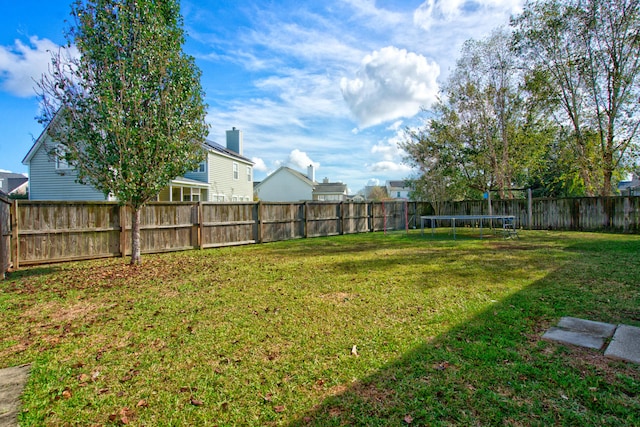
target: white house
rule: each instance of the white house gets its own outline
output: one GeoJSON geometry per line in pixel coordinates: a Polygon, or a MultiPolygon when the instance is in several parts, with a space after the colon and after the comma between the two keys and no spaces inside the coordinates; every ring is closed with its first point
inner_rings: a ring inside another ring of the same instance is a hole
{"type": "Polygon", "coordinates": [[[409,194],[412,189],[407,181],[401,180],[391,180],[386,182],[385,186],[387,191],[388,196],[393,199],[398,199],[409,200],[409,194]]]}
{"type": "MultiPolygon", "coordinates": [[[[199,166],[198,170],[186,173],[184,177],[177,177],[163,190],[157,196],[157,201],[251,201],[253,197],[253,162],[242,155],[243,147],[243,139],[241,130],[234,128],[227,132],[227,148],[211,141],[205,141],[204,146],[207,152],[206,158],[199,166]]],[[[92,201],[113,200],[94,187],[76,182],[77,174],[75,170],[59,158],[52,158],[48,152],[48,147],[53,143],[45,130],[38,138],[23,160],[23,164],[29,166],[29,200],[92,201]]]]}
{"type": "Polygon", "coordinates": [[[312,200],[313,189],[315,185],[314,166],[309,166],[307,176],[288,167],[282,166],[274,172],[267,176],[265,179],[255,186],[255,193],[259,199],[264,201],[287,202],[294,202],[308,200],[312,200]]]}
{"type": "Polygon", "coordinates": [[[285,166],[281,167],[255,186],[255,194],[260,200],[278,202],[292,202],[318,200],[319,201],[342,201],[347,199],[347,186],[342,183],[331,183],[326,177],[321,184],[315,181],[315,169],[313,165],[309,165],[307,169],[307,175],[285,166]]]}

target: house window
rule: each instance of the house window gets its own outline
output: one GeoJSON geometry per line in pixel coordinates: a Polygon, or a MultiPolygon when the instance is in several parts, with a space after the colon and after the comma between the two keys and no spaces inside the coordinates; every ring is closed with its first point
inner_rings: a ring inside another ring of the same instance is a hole
{"type": "Polygon", "coordinates": [[[234,162],[233,165],[233,178],[234,180],[238,180],[239,178],[239,167],[238,163],[234,162]]]}
{"type": "Polygon", "coordinates": [[[197,169],[193,172],[199,173],[203,173],[206,172],[206,167],[207,163],[206,160],[201,162],[200,162],[197,169]]]}
{"type": "Polygon", "coordinates": [[[71,169],[71,167],[64,158],[64,148],[62,145],[58,145],[55,150],[55,168],[58,170],[66,170],[71,169]]]}
{"type": "Polygon", "coordinates": [[[182,201],[200,201],[200,191],[202,191],[198,188],[184,188],[183,190],[183,194],[182,201]]]}
{"type": "Polygon", "coordinates": [[[397,198],[400,198],[401,197],[401,193],[399,190],[397,193],[397,198]]]}
{"type": "Polygon", "coordinates": [[[252,181],[252,168],[248,166],[247,165],[246,171],[247,169],[247,181],[250,182],[252,181]]]}

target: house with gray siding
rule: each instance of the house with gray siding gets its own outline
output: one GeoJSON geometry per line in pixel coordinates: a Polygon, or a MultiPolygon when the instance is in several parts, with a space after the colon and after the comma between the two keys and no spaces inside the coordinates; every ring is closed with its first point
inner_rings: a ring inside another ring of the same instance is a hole
{"type": "Polygon", "coordinates": [[[26,186],[28,182],[28,177],[22,174],[18,174],[9,172],[0,172],[0,191],[8,195],[25,195],[27,192],[26,186]]]}
{"type": "MultiPolygon", "coordinates": [[[[243,136],[240,130],[234,128],[227,132],[227,148],[208,140],[203,144],[208,154],[197,170],[186,173],[184,177],[177,177],[155,197],[157,201],[251,201],[253,197],[253,162],[242,155],[243,145],[243,136]]],[[[35,142],[22,162],[29,167],[29,200],[81,201],[107,201],[114,199],[110,196],[106,196],[94,187],[77,182],[77,172],[60,158],[51,157],[50,150],[54,143],[45,130],[35,142]]]]}
{"type": "Polygon", "coordinates": [[[343,201],[347,200],[347,185],[343,183],[339,182],[329,182],[329,179],[325,177],[322,183],[317,183],[314,188],[312,195],[314,201],[343,201]]]}

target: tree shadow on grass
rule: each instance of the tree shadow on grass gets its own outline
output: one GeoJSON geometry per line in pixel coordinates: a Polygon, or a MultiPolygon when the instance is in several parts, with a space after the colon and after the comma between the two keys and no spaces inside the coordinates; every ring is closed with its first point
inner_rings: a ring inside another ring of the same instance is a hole
{"type": "Polygon", "coordinates": [[[324,401],[289,423],[289,427],[358,425],[369,426],[505,425],[640,425],[640,366],[605,359],[601,351],[583,349],[542,341],[540,336],[562,316],[635,324],[640,304],[640,271],[619,274],[615,262],[617,257],[640,249],[640,241],[618,245],[613,241],[599,239],[592,242],[584,241],[568,248],[574,259],[526,288],[493,305],[479,315],[431,340],[426,337],[424,343],[371,375],[340,388],[328,389],[324,401]],[[587,268],[593,264],[609,265],[608,269],[599,272],[587,268]],[[617,289],[608,281],[610,276],[616,276],[617,289]],[[606,258],[601,257],[603,245],[609,247],[606,258]]]}
{"type": "Polygon", "coordinates": [[[48,265],[49,266],[37,267],[29,267],[21,269],[8,272],[5,280],[17,280],[29,278],[33,277],[37,277],[49,275],[55,272],[59,271],[59,267],[48,265]]]}

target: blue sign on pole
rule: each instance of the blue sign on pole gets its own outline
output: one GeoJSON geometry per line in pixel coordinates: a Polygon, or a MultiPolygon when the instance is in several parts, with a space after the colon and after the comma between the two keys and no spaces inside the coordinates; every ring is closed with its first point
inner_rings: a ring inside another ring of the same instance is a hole
{"type": "Polygon", "coordinates": [[[486,199],[488,199],[489,195],[489,194],[488,192],[484,192],[483,194],[483,198],[486,199]]]}

